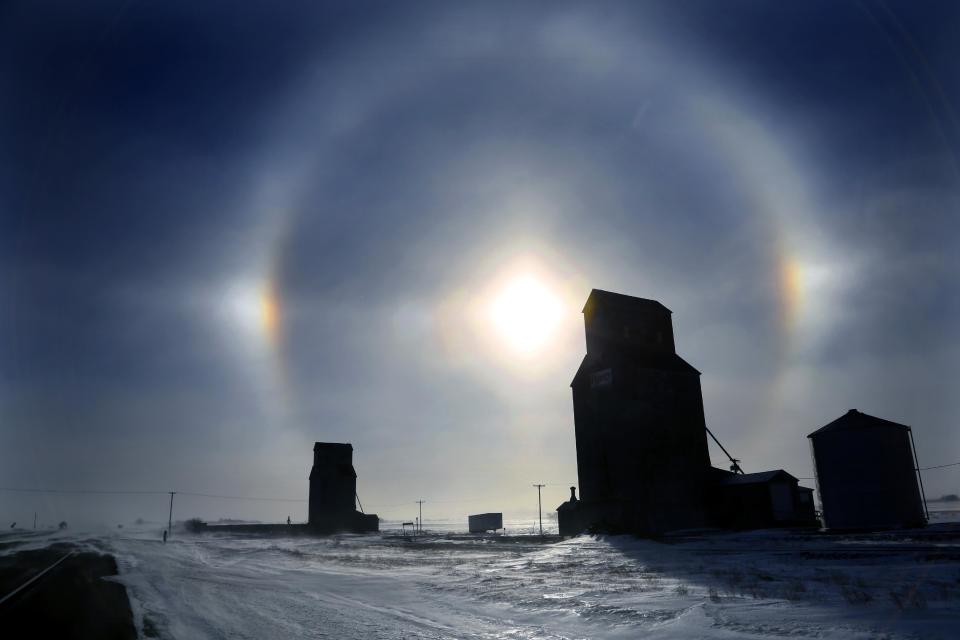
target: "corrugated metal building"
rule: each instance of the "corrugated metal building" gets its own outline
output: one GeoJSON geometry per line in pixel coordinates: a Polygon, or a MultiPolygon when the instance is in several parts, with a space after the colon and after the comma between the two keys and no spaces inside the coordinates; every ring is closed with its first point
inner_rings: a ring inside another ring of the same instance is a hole
{"type": "Polygon", "coordinates": [[[923,526],[927,519],[921,488],[918,482],[916,459],[912,444],[912,431],[908,426],[851,410],[844,415],[809,435],[824,524],[827,529],[875,529],[923,526]]]}

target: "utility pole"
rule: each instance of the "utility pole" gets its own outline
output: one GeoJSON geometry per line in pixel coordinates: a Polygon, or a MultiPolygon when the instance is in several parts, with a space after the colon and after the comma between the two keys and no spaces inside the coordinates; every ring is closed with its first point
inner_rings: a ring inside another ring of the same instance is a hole
{"type": "Polygon", "coordinates": [[[36,529],[37,523],[37,514],[35,511],[34,518],[34,523],[33,528],[36,529]]]}
{"type": "Polygon", "coordinates": [[[540,533],[541,537],[543,536],[542,519],[542,510],[541,493],[541,489],[547,485],[543,484],[535,484],[533,486],[538,489],[538,509],[539,519],[540,533]]]}
{"type": "Polygon", "coordinates": [[[418,500],[420,501],[415,501],[418,503],[419,507],[419,518],[418,523],[419,521],[418,527],[420,532],[422,533],[422,526],[423,522],[422,513],[422,505],[424,502],[424,500],[418,500]]]}
{"type": "Polygon", "coordinates": [[[169,492],[170,496],[170,504],[168,520],[168,537],[172,536],[172,519],[173,497],[176,492],[174,491],[169,492]]]}

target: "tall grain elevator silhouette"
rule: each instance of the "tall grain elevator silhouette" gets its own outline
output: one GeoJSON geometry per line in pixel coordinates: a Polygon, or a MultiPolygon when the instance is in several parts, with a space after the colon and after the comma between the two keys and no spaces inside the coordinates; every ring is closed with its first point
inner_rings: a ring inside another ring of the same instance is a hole
{"type": "Polygon", "coordinates": [[[707,485],[710,466],[699,371],[676,354],[670,309],[656,301],[593,289],[583,309],[587,351],[572,383],[580,500],[567,503],[558,511],[561,534],[570,535],[591,527],[649,535],[657,535],[672,530],[707,526],[707,485]]]}
{"type": "Polygon", "coordinates": [[[319,532],[348,531],[360,532],[377,531],[379,527],[378,517],[373,514],[365,514],[355,508],[357,496],[356,486],[357,476],[352,461],[353,446],[348,443],[334,443],[316,442],[314,448],[314,458],[309,480],[308,526],[319,532]]]}

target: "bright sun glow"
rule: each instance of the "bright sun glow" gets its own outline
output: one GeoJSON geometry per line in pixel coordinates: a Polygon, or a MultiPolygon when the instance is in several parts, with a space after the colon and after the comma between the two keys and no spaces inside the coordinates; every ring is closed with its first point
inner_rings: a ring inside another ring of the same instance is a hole
{"type": "Polygon", "coordinates": [[[241,330],[246,340],[251,336],[260,336],[272,344],[276,343],[278,337],[280,320],[280,308],[276,293],[271,283],[267,281],[261,282],[254,281],[237,284],[229,289],[226,295],[226,307],[235,326],[241,330]]]}
{"type": "Polygon", "coordinates": [[[535,353],[543,349],[555,333],[561,317],[561,302],[541,281],[532,276],[522,276],[510,280],[494,298],[490,308],[490,316],[500,334],[514,351],[525,354],[535,353]]]}

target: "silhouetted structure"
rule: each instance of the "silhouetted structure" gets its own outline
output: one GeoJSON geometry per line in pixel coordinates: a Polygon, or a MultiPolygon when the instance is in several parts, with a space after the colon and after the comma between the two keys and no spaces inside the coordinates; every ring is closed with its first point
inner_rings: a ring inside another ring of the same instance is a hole
{"type": "Polygon", "coordinates": [[[764,528],[796,526],[814,526],[818,525],[813,499],[813,490],[799,485],[798,479],[783,470],[775,470],[745,474],[739,474],[719,469],[712,469],[713,478],[711,484],[712,489],[711,506],[715,522],[721,526],[739,529],[764,528]]]}
{"type": "Polygon", "coordinates": [[[571,499],[557,508],[560,535],[574,535],[590,528],[655,535],[674,530],[714,526],[741,528],[817,525],[811,489],[799,486],[796,478],[781,470],[743,475],[716,469],[710,465],[699,372],[676,354],[670,310],[658,302],[594,289],[583,308],[587,352],[572,382],[580,500],[571,486],[571,499]]]}
{"type": "Polygon", "coordinates": [[[587,352],[572,382],[578,470],[581,500],[558,511],[561,530],[581,529],[591,525],[643,534],[659,534],[668,530],[706,526],[706,478],[710,466],[699,377],[701,373],[675,353],[671,311],[658,302],[594,289],[583,308],[587,352]]]}
{"type": "Polygon", "coordinates": [[[308,522],[314,522],[321,514],[354,511],[356,497],[356,473],[352,463],[352,444],[316,442],[314,448],[314,459],[309,479],[309,509],[308,522]]]}
{"type": "Polygon", "coordinates": [[[916,459],[912,444],[912,432],[909,426],[868,415],[852,409],[844,415],[809,435],[825,528],[831,529],[877,529],[921,526],[926,523],[925,510],[918,482],[916,459]]]}
{"type": "Polygon", "coordinates": [[[314,461],[309,478],[310,486],[309,496],[308,527],[318,531],[347,531],[362,532],[378,530],[378,519],[376,515],[368,515],[356,510],[356,480],[357,476],[352,463],[352,444],[316,442],[314,448],[314,461]]]}
{"type": "Polygon", "coordinates": [[[352,463],[352,444],[315,442],[314,459],[309,479],[308,524],[291,524],[289,516],[286,524],[247,524],[213,525],[199,523],[198,531],[216,531],[238,533],[292,535],[326,534],[340,532],[365,533],[379,531],[379,520],[376,514],[365,514],[355,508],[357,498],[356,489],[357,476],[352,463]]]}
{"type": "Polygon", "coordinates": [[[502,513],[486,513],[482,514],[468,515],[468,528],[470,533],[482,533],[488,531],[495,531],[503,528],[503,522],[502,513]]]}
{"type": "Polygon", "coordinates": [[[579,500],[577,499],[575,487],[570,487],[571,495],[570,499],[562,504],[557,508],[559,535],[564,536],[573,536],[578,534],[584,530],[588,524],[582,523],[579,508],[579,500]]]}

